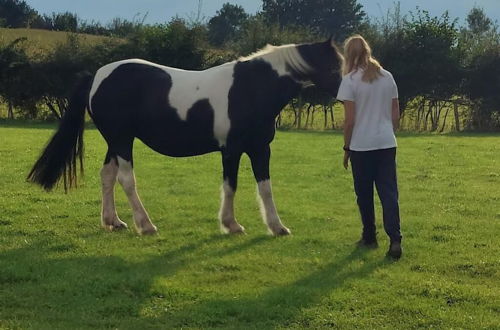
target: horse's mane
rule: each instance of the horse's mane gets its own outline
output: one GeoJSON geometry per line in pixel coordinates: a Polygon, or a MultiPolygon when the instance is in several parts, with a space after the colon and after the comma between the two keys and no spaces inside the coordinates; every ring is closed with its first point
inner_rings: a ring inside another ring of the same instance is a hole
{"type": "Polygon", "coordinates": [[[239,58],[238,61],[247,61],[273,53],[282,50],[291,48],[297,46],[294,44],[288,44],[279,46],[275,46],[270,44],[267,44],[267,45],[260,49],[254,52],[249,55],[245,56],[239,58]]]}
{"type": "Polygon", "coordinates": [[[291,67],[298,72],[306,72],[311,70],[310,66],[305,61],[299,53],[297,49],[296,44],[288,44],[279,46],[275,46],[268,44],[263,48],[247,56],[238,58],[238,61],[243,62],[252,60],[260,58],[266,58],[266,59],[276,63],[285,63],[291,67]]]}

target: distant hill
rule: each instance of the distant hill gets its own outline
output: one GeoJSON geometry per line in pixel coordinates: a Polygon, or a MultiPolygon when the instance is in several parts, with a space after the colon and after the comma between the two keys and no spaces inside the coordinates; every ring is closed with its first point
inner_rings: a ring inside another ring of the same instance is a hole
{"type": "MultiPolygon", "coordinates": [[[[27,37],[29,48],[31,52],[35,52],[38,50],[48,50],[54,47],[58,43],[66,41],[69,32],[52,31],[35,29],[18,29],[0,28],[0,43],[8,43],[18,38],[27,37]]],[[[109,37],[82,34],[78,34],[83,42],[88,43],[98,43],[107,39],[109,39],[109,37]]]]}

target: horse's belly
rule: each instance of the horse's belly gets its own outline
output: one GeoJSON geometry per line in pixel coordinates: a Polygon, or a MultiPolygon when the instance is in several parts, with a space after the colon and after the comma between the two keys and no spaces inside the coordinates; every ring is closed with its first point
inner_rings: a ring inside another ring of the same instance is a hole
{"type": "Polygon", "coordinates": [[[140,140],[152,149],[161,154],[176,157],[184,157],[200,155],[220,150],[217,142],[213,137],[213,135],[206,132],[194,130],[187,127],[176,128],[166,125],[166,127],[160,130],[150,130],[137,135],[140,140]]]}

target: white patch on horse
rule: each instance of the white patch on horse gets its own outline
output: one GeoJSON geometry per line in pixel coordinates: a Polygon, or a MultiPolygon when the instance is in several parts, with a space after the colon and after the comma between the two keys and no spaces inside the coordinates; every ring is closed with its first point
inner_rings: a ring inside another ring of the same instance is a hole
{"type": "Polygon", "coordinates": [[[218,142],[220,147],[225,146],[230,127],[230,122],[228,114],[228,95],[233,82],[234,61],[229,63],[202,71],[185,71],[166,67],[166,71],[172,76],[172,87],[168,96],[169,103],[175,109],[182,120],[187,120],[188,111],[197,101],[207,99],[214,112],[214,122],[213,133],[215,138],[218,142]]]}
{"type": "Polygon", "coordinates": [[[221,205],[219,215],[221,230],[226,233],[240,233],[244,232],[244,228],[236,221],[234,213],[234,200],[235,192],[226,180],[225,180],[222,186],[221,193],[221,205]]]}
{"type": "Polygon", "coordinates": [[[116,181],[118,173],[118,165],[112,160],[103,166],[100,173],[101,177],[102,187],[102,207],[101,218],[102,226],[108,229],[113,230],[118,229],[127,228],[127,226],[124,222],[120,220],[117,214],[115,206],[114,193],[114,188],[116,181]]]}
{"type": "Polygon", "coordinates": [[[125,160],[119,156],[117,157],[118,163],[118,180],[126,194],[133,211],[134,220],[137,230],[142,234],[151,234],[156,233],[157,229],[151,222],[149,217],[140,199],[136,190],[136,182],[131,162],[125,160]]]}
{"type": "Polygon", "coordinates": [[[276,209],[273,198],[271,184],[270,180],[264,180],[259,182],[258,183],[258,191],[260,208],[263,219],[267,225],[272,234],[277,235],[285,235],[290,234],[289,228],[284,227],[281,221],[276,209]]]}

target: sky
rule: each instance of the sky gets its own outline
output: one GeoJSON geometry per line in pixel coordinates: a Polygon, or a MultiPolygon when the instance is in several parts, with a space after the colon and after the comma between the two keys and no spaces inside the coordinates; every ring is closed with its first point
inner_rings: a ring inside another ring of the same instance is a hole
{"type": "MultiPolygon", "coordinates": [[[[190,19],[197,16],[199,0],[65,0],[27,0],[26,2],[36,9],[39,13],[46,14],[69,11],[75,13],[84,20],[106,23],[117,17],[131,20],[135,18],[142,18],[147,14],[145,23],[160,23],[169,21],[172,17],[177,16],[190,19]]],[[[488,16],[494,20],[500,22],[500,0],[400,0],[402,13],[406,13],[415,10],[416,6],[429,11],[434,16],[439,16],[447,9],[452,18],[458,18],[463,23],[467,14],[474,6],[482,7],[488,16]]],[[[235,1],[225,0],[202,0],[202,18],[209,19],[227,2],[243,6],[248,13],[254,13],[261,9],[261,0],[239,0],[235,1]]],[[[365,12],[371,17],[381,17],[390,9],[394,7],[395,0],[358,0],[364,7],[365,12]]]]}

